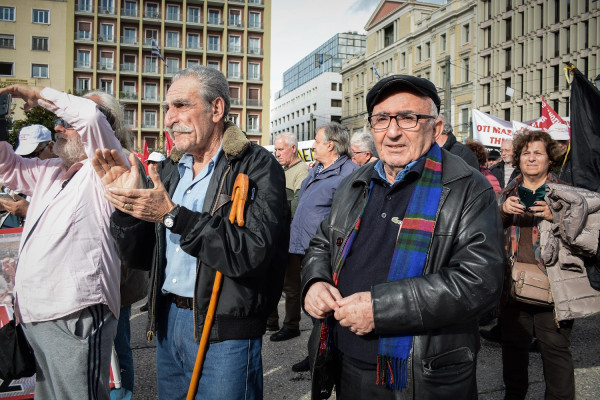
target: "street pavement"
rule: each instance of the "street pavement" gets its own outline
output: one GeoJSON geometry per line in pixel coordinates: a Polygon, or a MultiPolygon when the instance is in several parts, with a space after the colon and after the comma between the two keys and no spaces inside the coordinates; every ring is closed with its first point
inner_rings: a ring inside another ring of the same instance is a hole
{"type": "MultiPolygon", "coordinates": [[[[270,331],[263,338],[264,399],[269,400],[310,400],[310,376],[308,372],[296,373],[291,370],[291,366],[304,358],[307,354],[306,345],[312,324],[310,318],[303,314],[301,325],[301,336],[284,342],[271,342],[269,339],[270,331]]],[[[573,357],[575,366],[576,396],[577,400],[600,400],[600,314],[576,321],[571,336],[573,357]]],[[[147,313],[138,311],[143,302],[139,302],[132,307],[131,328],[131,341],[135,364],[135,376],[134,399],[157,399],[155,353],[155,340],[149,343],[146,339],[147,313]]],[[[501,352],[499,344],[482,339],[482,347],[479,353],[477,375],[479,398],[485,400],[502,400],[504,395],[502,379],[501,352]]],[[[530,383],[527,400],[544,399],[544,385],[541,360],[539,353],[530,353],[529,379],[530,383]]],[[[280,316],[284,316],[283,299],[279,305],[280,316]]]]}

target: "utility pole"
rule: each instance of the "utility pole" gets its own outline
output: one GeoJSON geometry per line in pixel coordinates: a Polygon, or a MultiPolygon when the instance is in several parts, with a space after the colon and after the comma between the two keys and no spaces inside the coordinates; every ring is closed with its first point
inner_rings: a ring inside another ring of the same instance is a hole
{"type": "Polygon", "coordinates": [[[450,63],[450,56],[446,56],[444,60],[445,62],[446,79],[445,86],[444,112],[446,119],[450,125],[452,124],[451,113],[451,86],[450,63]]]}

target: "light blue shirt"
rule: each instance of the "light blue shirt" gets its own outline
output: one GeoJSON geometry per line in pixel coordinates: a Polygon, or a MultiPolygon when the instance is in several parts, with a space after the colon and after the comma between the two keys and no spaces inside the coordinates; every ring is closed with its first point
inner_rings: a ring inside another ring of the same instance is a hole
{"type": "MultiPolygon", "coordinates": [[[[167,229],[166,234],[167,244],[166,249],[167,263],[164,283],[162,287],[163,293],[171,293],[185,297],[193,297],[198,260],[180,248],[180,235],[174,233],[167,229]]],[[[178,163],[178,168],[180,179],[172,198],[173,202],[192,211],[202,212],[208,186],[217,163],[223,152],[222,145],[212,159],[200,172],[197,176],[193,179],[193,157],[186,153],[178,163]]]]}
{"type": "MultiPolygon", "coordinates": [[[[404,169],[402,170],[396,175],[394,184],[404,179],[404,178],[418,162],[423,156],[422,157],[406,165],[404,169]]],[[[384,169],[383,162],[380,160],[378,160],[374,167],[375,170],[382,179],[387,182],[388,181],[384,169]]]]}

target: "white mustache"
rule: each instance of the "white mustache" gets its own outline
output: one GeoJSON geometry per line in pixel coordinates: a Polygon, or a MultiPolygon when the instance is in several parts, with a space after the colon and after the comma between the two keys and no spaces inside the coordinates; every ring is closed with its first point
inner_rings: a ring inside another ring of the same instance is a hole
{"type": "Polygon", "coordinates": [[[166,129],[170,135],[173,135],[173,132],[185,133],[189,133],[193,131],[193,129],[183,124],[177,123],[176,123],[169,127],[166,127],[166,129]]]}

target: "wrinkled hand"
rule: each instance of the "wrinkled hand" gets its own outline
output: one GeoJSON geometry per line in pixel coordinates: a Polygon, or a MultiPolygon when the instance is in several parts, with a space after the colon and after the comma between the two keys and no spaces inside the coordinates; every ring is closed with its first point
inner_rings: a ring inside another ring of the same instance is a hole
{"type": "Polygon", "coordinates": [[[24,198],[20,196],[15,195],[16,200],[8,199],[4,198],[0,198],[0,207],[4,210],[8,211],[10,213],[22,218],[26,216],[29,206],[29,202],[24,198]]]}
{"type": "Polygon", "coordinates": [[[313,317],[319,319],[323,319],[330,315],[338,306],[337,301],[342,299],[340,292],[332,284],[320,281],[322,282],[317,282],[311,285],[305,297],[304,303],[306,312],[307,312],[313,317]]]}
{"type": "Polygon", "coordinates": [[[504,203],[502,203],[502,209],[505,213],[510,214],[512,214],[521,215],[525,213],[525,206],[521,204],[520,203],[519,197],[515,196],[511,196],[506,199],[504,203]]]}
{"type": "Polygon", "coordinates": [[[534,216],[540,217],[545,219],[551,222],[553,221],[553,216],[548,204],[544,201],[536,201],[533,206],[532,205],[529,209],[534,216]]]}
{"type": "Polygon", "coordinates": [[[101,179],[104,187],[114,187],[128,189],[144,189],[143,178],[140,176],[135,155],[131,153],[129,157],[130,168],[125,162],[117,150],[102,149],[96,149],[96,155],[92,160],[92,164],[96,172],[101,179]]]}
{"type": "Polygon", "coordinates": [[[16,84],[0,89],[0,94],[8,93],[14,98],[19,98],[25,100],[24,110],[27,111],[39,105],[38,101],[41,97],[41,92],[43,87],[25,85],[23,84],[16,84]]]}
{"type": "Polygon", "coordinates": [[[337,301],[339,306],[335,311],[334,316],[339,322],[341,326],[349,328],[351,332],[362,336],[374,330],[374,319],[371,301],[371,292],[359,292],[337,301]]]}

